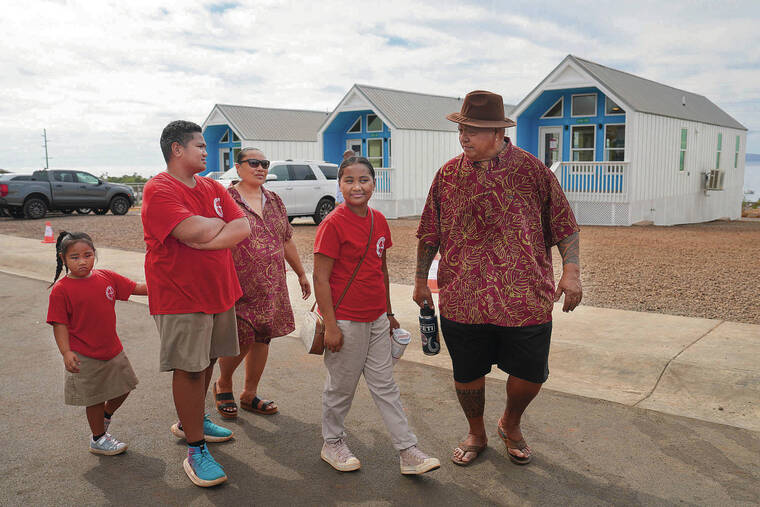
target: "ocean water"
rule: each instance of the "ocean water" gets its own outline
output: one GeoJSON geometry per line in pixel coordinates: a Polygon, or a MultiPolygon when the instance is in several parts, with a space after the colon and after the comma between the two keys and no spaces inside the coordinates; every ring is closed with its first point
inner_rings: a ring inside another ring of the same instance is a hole
{"type": "Polygon", "coordinates": [[[748,201],[756,201],[760,199],[760,162],[747,162],[745,168],[744,189],[746,195],[749,190],[755,193],[753,194],[745,196],[748,201]]]}

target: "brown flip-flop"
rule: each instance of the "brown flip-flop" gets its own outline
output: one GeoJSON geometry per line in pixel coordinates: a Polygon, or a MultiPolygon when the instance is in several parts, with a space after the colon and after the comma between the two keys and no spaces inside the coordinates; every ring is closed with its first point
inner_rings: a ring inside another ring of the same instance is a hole
{"type": "Polygon", "coordinates": [[[218,389],[215,381],[212,388],[215,399],[216,409],[224,419],[233,419],[237,417],[238,413],[238,407],[234,400],[234,396],[232,392],[220,393],[218,389]]]}
{"type": "Polygon", "coordinates": [[[463,466],[467,466],[477,459],[482,452],[487,448],[487,444],[484,444],[481,446],[466,444],[462,442],[455,448],[464,452],[463,457],[467,452],[472,452],[476,454],[475,457],[468,460],[463,460],[458,458],[454,455],[452,455],[452,462],[458,465],[463,466]]]}
{"type": "Polygon", "coordinates": [[[241,398],[240,406],[245,410],[263,415],[272,415],[278,413],[278,407],[271,407],[276,402],[269,400],[262,400],[255,396],[251,401],[247,402],[241,398]]]}
{"type": "Polygon", "coordinates": [[[512,462],[518,465],[526,465],[532,461],[533,457],[532,451],[528,446],[524,438],[523,438],[518,441],[513,440],[509,438],[499,425],[497,425],[498,434],[507,447],[507,452],[509,457],[512,462]],[[525,454],[525,457],[519,457],[510,452],[510,450],[518,450],[525,454]]]}

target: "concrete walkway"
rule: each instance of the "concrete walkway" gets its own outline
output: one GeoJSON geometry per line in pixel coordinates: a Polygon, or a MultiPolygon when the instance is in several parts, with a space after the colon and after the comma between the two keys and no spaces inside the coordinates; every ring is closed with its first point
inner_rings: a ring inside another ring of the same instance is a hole
{"type": "MultiPolygon", "coordinates": [[[[504,407],[504,381],[487,379],[485,417],[490,446],[470,467],[459,467],[450,462],[452,449],[466,433],[466,424],[453,389],[449,371],[401,360],[394,369],[405,411],[423,449],[443,462],[440,469],[418,478],[400,475],[397,455],[364,381],[360,382],[347,422],[348,443],[362,463],[361,471],[344,474],[335,471],[318,457],[321,448],[320,397],[326,373],[321,357],[307,355],[295,336],[274,339],[259,393],[278,402],[280,413],[265,417],[242,411],[236,420],[222,422],[236,433],[230,442],[208,445],[215,458],[224,466],[229,482],[213,489],[197,488],[187,479],[181,465],[187,448],[168,431],[176,416],[171,393],[171,374],[158,372],[159,336],[144,304],[117,302],[117,329],[140,383],[115,415],[109,431],[130,445],[128,451],[118,456],[96,456],[87,451],[88,430],[83,408],[63,405],[63,365],[44,317],[47,306],[47,282],[0,273],[0,306],[2,310],[0,370],[4,384],[0,392],[0,506],[123,505],[234,506],[253,505],[386,506],[397,505],[472,506],[491,505],[592,506],[603,505],[692,505],[755,506],[760,502],[760,433],[752,431],[550,390],[542,391],[523,418],[523,430],[536,455],[526,468],[512,465],[496,432],[496,422],[504,407]]],[[[209,394],[205,405],[213,420],[221,422],[209,394]]],[[[243,383],[243,367],[234,376],[235,394],[243,383]]]]}
{"type": "MultiPolygon", "coordinates": [[[[545,387],[552,390],[754,430],[760,430],[760,326],[733,322],[581,306],[570,314],[561,312],[561,301],[555,308],[550,364],[551,373],[545,387]]],[[[15,236],[0,235],[0,271],[46,281],[51,281],[55,270],[54,245],[15,236]]],[[[412,286],[393,284],[391,290],[394,311],[402,327],[412,332],[414,338],[404,356],[406,360],[450,370],[450,361],[444,343],[440,355],[430,357],[422,354],[417,329],[418,308],[411,298],[412,286]]],[[[104,248],[98,248],[98,265],[140,281],[144,280],[143,253],[104,248]]],[[[307,303],[296,297],[291,297],[297,324],[302,314],[313,302],[313,298],[307,303]]],[[[296,277],[289,272],[290,295],[299,294],[296,277]]],[[[494,368],[489,377],[506,380],[506,375],[494,368]]],[[[134,297],[136,301],[146,302],[146,298],[134,297]]]]}

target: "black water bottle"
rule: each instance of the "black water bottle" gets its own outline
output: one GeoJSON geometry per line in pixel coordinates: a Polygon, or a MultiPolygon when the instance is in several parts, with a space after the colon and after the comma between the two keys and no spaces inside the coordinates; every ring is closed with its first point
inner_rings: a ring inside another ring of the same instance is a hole
{"type": "Polygon", "coordinates": [[[438,336],[438,323],[434,308],[429,306],[427,300],[423,300],[423,306],[420,311],[419,321],[421,334],[422,348],[425,355],[437,355],[440,351],[440,344],[438,336]]]}

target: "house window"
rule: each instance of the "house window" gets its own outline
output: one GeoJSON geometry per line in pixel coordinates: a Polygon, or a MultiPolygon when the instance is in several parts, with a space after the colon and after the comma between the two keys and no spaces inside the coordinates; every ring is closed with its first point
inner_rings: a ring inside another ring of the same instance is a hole
{"type": "Polygon", "coordinates": [[[740,148],[740,137],[738,134],[735,139],[735,153],[734,168],[738,168],[738,163],[740,148]]]}
{"type": "Polygon", "coordinates": [[[383,166],[383,140],[379,138],[374,139],[367,139],[367,150],[368,154],[367,158],[374,168],[379,168],[383,166]]]}
{"type": "Polygon", "coordinates": [[[679,157],[679,171],[685,171],[685,163],[687,147],[687,140],[688,128],[682,128],[681,131],[680,152],[679,157]]]}
{"type": "Polygon", "coordinates": [[[571,146],[572,156],[572,161],[594,161],[595,139],[595,126],[591,125],[592,126],[572,126],[572,142],[571,146]]]}
{"type": "Polygon", "coordinates": [[[220,141],[222,143],[230,142],[229,141],[229,131],[225,131],[225,133],[222,137],[220,141]]]}
{"type": "Polygon", "coordinates": [[[351,127],[349,128],[347,132],[352,133],[356,133],[361,132],[361,117],[358,117],[351,127]]]}
{"type": "Polygon", "coordinates": [[[232,131],[232,141],[235,142],[239,142],[240,140],[240,138],[236,135],[234,131],[232,131]]]}
{"type": "Polygon", "coordinates": [[[718,133],[718,139],[716,157],[716,162],[715,169],[719,169],[720,167],[720,163],[722,147],[722,133],[718,133]]]}
{"type": "Polygon", "coordinates": [[[561,98],[551,106],[545,113],[541,118],[557,118],[563,116],[563,97],[559,97],[561,98]]]}
{"type": "Polygon", "coordinates": [[[367,114],[367,132],[381,132],[383,129],[383,123],[376,114],[367,114]]]}
{"type": "Polygon", "coordinates": [[[625,125],[609,124],[605,126],[605,160],[610,161],[623,161],[625,153],[625,125]]]}
{"type": "Polygon", "coordinates": [[[587,116],[596,116],[596,101],[597,97],[596,94],[581,94],[581,95],[572,95],[571,115],[572,117],[587,116]]]}
{"type": "Polygon", "coordinates": [[[625,111],[616,103],[608,97],[606,97],[605,112],[606,115],[620,115],[625,114],[625,111]]]}

